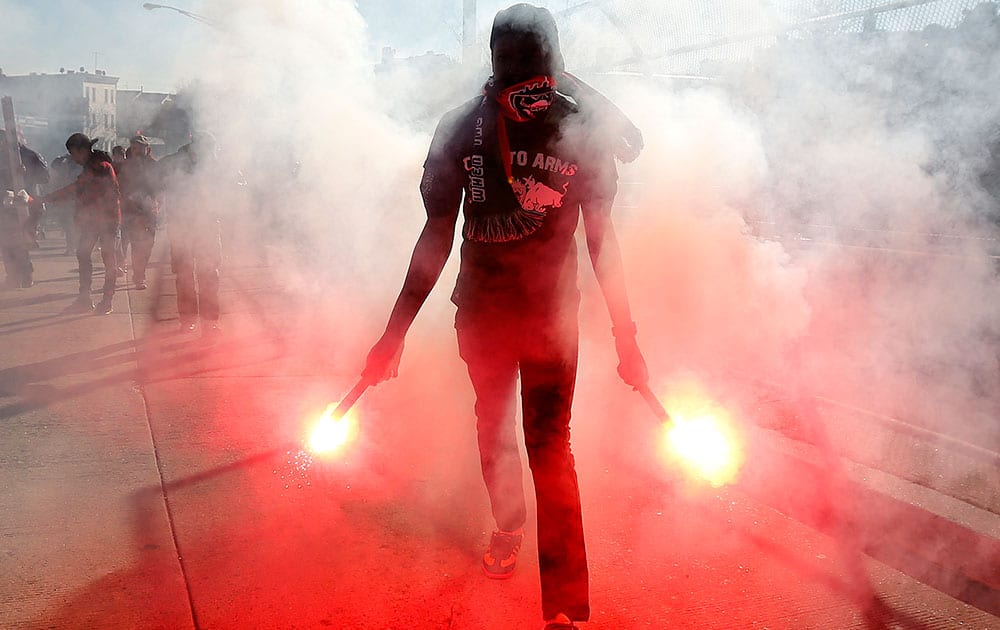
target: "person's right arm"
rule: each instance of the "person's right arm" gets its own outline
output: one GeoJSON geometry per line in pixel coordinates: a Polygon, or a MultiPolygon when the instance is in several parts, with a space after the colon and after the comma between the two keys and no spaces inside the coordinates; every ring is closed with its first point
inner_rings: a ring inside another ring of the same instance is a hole
{"type": "Polygon", "coordinates": [[[438,280],[449,255],[453,241],[457,214],[450,216],[428,216],[413,252],[403,286],[392,310],[384,333],[369,353],[363,377],[372,383],[378,383],[396,376],[405,336],[416,315],[438,280]]]}
{"type": "Polygon", "coordinates": [[[462,200],[462,181],[451,155],[449,122],[442,121],[432,142],[420,187],[427,218],[414,248],[402,288],[393,307],[384,333],[369,353],[362,377],[374,385],[396,376],[406,333],[438,280],[450,253],[454,239],[456,223],[462,200]]]}

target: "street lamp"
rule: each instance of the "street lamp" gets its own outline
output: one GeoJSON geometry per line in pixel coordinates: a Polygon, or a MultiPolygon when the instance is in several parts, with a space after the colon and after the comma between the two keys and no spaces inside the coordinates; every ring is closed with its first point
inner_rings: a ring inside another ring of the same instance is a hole
{"type": "Polygon", "coordinates": [[[173,6],[151,3],[147,2],[142,5],[144,9],[151,11],[155,9],[165,9],[172,10],[190,18],[214,28],[219,28],[218,24],[209,18],[173,6]]]}

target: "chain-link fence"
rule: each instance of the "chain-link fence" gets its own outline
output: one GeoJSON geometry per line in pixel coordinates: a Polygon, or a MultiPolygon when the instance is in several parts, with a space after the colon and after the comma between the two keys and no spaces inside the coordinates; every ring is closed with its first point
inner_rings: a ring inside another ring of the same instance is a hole
{"type": "Polygon", "coordinates": [[[837,34],[872,32],[917,32],[933,26],[955,28],[975,7],[991,5],[995,13],[997,3],[978,0],[777,0],[710,0],[694,3],[652,3],[647,0],[618,0],[610,1],[584,2],[556,12],[563,38],[565,51],[575,67],[596,70],[625,70],[662,74],[701,74],[708,67],[722,63],[751,60],[757,52],[782,40],[808,37],[818,32],[837,34]]]}

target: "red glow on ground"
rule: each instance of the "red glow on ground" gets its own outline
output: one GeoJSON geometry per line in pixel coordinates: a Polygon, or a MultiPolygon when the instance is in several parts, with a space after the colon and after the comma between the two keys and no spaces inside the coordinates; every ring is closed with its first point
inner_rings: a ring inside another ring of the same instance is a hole
{"type": "Polygon", "coordinates": [[[664,405],[671,417],[671,421],[662,426],[661,441],[661,455],[671,463],[680,467],[691,476],[704,480],[715,488],[735,482],[744,461],[743,442],[728,412],[696,387],[689,385],[673,389],[665,398],[664,405]]]}
{"type": "Polygon", "coordinates": [[[331,403],[315,422],[308,433],[307,447],[310,452],[316,455],[329,455],[339,452],[356,439],[358,431],[358,422],[353,410],[349,410],[345,415],[337,419],[333,415],[337,403],[331,403]]]}

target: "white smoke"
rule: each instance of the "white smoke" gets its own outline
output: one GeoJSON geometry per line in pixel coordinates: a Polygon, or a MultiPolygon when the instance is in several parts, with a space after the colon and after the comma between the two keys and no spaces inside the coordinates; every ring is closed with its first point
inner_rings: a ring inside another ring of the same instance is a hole
{"type": "MultiPolygon", "coordinates": [[[[625,28],[573,16],[562,34],[567,65],[610,95],[643,131],[647,148],[634,164],[621,166],[621,203],[616,213],[639,338],[658,384],[666,386],[673,372],[689,370],[754,377],[829,396],[973,441],[997,443],[995,374],[1000,298],[992,254],[997,232],[986,217],[991,203],[977,182],[987,155],[984,142],[999,114],[988,86],[998,84],[996,49],[983,51],[959,28],[928,44],[941,52],[916,59],[912,44],[886,35],[870,48],[795,37],[754,52],[752,61],[728,66],[721,79],[699,82],[602,76],[585,71],[635,51],[625,28]]],[[[217,134],[226,159],[270,200],[245,215],[263,229],[288,288],[314,300],[345,352],[344,370],[360,368],[363,352],[381,330],[424,217],[417,186],[434,116],[477,94],[482,69],[436,66],[379,79],[373,70],[382,42],[372,42],[353,3],[302,1],[292,11],[261,0],[211,5],[226,21],[214,45],[189,72],[198,92],[197,124],[217,134]],[[302,163],[296,180],[284,175],[292,160],[302,163]],[[420,115],[401,115],[411,102],[420,115]]],[[[412,374],[431,364],[464,383],[451,336],[449,296],[457,255],[411,333],[402,366],[412,374]]],[[[608,317],[581,255],[585,288],[585,362],[580,387],[615,380],[608,317]]],[[[687,15],[680,4],[622,3],[639,24],[678,21],[687,15]]],[[[689,43],[698,30],[685,23],[664,47],[689,43]]],[[[731,33],[760,25],[762,11],[746,13],[747,26],[729,25],[731,33]]],[[[480,39],[485,42],[493,13],[480,8],[480,39]]],[[[587,442],[586,411],[575,427],[587,442]]]]}

